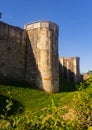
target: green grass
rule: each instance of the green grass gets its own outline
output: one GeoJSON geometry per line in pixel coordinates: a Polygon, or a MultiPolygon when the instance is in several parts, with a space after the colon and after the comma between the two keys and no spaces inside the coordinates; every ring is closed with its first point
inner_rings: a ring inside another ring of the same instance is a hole
{"type": "Polygon", "coordinates": [[[65,80],[61,81],[60,86],[61,84],[60,92],[55,94],[49,94],[39,90],[33,88],[35,87],[31,86],[28,84],[24,82],[19,83],[17,82],[2,82],[0,85],[0,94],[3,98],[4,103],[5,101],[5,100],[8,96],[9,98],[9,92],[10,94],[11,95],[14,102],[15,111],[16,109],[17,111],[19,107],[23,108],[23,111],[38,110],[48,106],[49,105],[50,105],[52,100],[54,99],[55,103],[58,104],[59,100],[62,99],[62,104],[64,104],[70,102],[70,101],[73,96],[75,92],[74,91],[74,83],[72,86],[72,83],[68,82],[67,83],[65,80]],[[64,86],[61,85],[64,84],[64,86]],[[18,108],[15,107],[19,106],[18,107],[18,108]],[[68,91],[70,92],[67,92],[68,91]]]}
{"type": "MultiPolygon", "coordinates": [[[[60,92],[58,93],[53,94],[49,94],[45,92],[39,90],[25,82],[0,82],[0,115],[3,114],[5,119],[4,120],[5,125],[6,125],[8,120],[10,124],[11,123],[8,130],[13,130],[12,129],[19,130],[29,130],[37,128],[37,129],[40,128],[43,130],[46,126],[47,130],[50,128],[49,123],[51,123],[51,128],[49,129],[53,129],[53,127],[58,128],[62,126],[61,125],[60,123],[58,126],[58,122],[61,123],[60,120],[62,121],[64,125],[61,130],[74,130],[78,127],[76,130],[82,130],[78,128],[84,128],[82,129],[85,130],[86,130],[87,126],[90,126],[90,119],[88,123],[85,123],[86,118],[85,118],[90,111],[92,102],[91,98],[92,96],[92,78],[91,76],[90,80],[85,81],[84,83],[78,84],[72,83],[63,79],[60,80],[60,92]],[[70,109],[72,108],[76,110],[76,112],[83,111],[86,109],[87,109],[87,113],[80,113],[80,114],[83,119],[80,118],[79,121],[79,126],[76,125],[76,121],[73,125],[72,123],[74,122],[63,121],[61,116],[59,116],[63,114],[70,109]],[[7,115],[10,118],[6,118],[4,110],[6,110],[8,105],[6,102],[7,98],[10,102],[10,98],[12,99],[13,105],[7,115]],[[45,116],[47,117],[47,124],[45,124],[44,120],[46,119],[45,116]],[[50,115],[54,114],[53,117],[49,118],[48,117],[50,115]],[[82,126],[80,126],[80,123],[82,119],[82,126]],[[15,128],[15,126],[11,126],[15,124],[16,124],[16,129],[15,128]],[[78,87],[79,89],[81,91],[78,91],[78,87]],[[43,119],[43,124],[42,122],[43,119]],[[77,89],[76,87],[77,85],[77,89]],[[75,103],[75,107],[74,105],[75,103]],[[55,124],[56,122],[56,126],[55,124]]],[[[4,121],[2,120],[0,120],[0,121],[4,121]]],[[[91,120],[91,115],[90,118],[91,120]]],[[[0,127],[1,129],[1,125],[0,127]]]]}

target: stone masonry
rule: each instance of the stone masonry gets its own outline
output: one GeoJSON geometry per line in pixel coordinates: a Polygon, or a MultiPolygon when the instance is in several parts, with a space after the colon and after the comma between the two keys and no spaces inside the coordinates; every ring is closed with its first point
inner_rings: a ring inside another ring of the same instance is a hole
{"type": "MultiPolygon", "coordinates": [[[[58,53],[58,26],[54,23],[47,21],[40,21],[38,22],[37,22],[25,25],[24,28],[27,32],[30,43],[32,48],[35,61],[36,67],[35,72],[34,72],[36,77],[35,78],[36,87],[37,85],[39,88],[48,92],[58,92],[59,90],[59,70],[58,53]]],[[[29,55],[30,52],[28,51],[27,50],[28,54],[27,71],[28,72],[30,72],[30,59],[31,59],[29,55]]],[[[27,79],[29,79],[28,76],[27,74],[27,79]]]]}
{"type": "Polygon", "coordinates": [[[0,22],[0,79],[7,79],[5,78],[12,79],[18,79],[23,80],[25,77],[25,56],[26,40],[26,35],[27,37],[25,30],[21,29],[20,28],[9,25],[2,22],[0,22]]]}
{"type": "Polygon", "coordinates": [[[72,57],[70,58],[60,57],[58,61],[58,35],[59,29],[58,25],[52,22],[48,21],[37,21],[39,22],[29,23],[31,24],[26,24],[23,29],[20,28],[15,26],[9,25],[3,22],[0,22],[0,80],[4,80],[6,79],[11,80],[26,81],[32,84],[40,89],[45,91],[48,92],[58,92],[59,90],[59,74],[60,72],[60,76],[72,81],[78,82],[80,73],[79,70],[79,58],[77,57],[72,57]],[[59,63],[60,61],[60,65],[59,67],[59,63]],[[60,66],[60,71],[59,69],[60,66]]]}
{"type": "Polygon", "coordinates": [[[60,76],[70,81],[76,82],[80,82],[80,58],[78,57],[59,57],[60,67],[60,76]]]}
{"type": "Polygon", "coordinates": [[[38,88],[47,92],[58,92],[59,90],[59,71],[58,52],[58,27],[55,23],[47,21],[39,21],[37,22],[25,25],[24,29],[23,29],[6,24],[2,22],[0,22],[0,79],[6,79],[13,80],[11,79],[20,80],[24,80],[28,82],[33,84],[38,87],[38,88]]]}

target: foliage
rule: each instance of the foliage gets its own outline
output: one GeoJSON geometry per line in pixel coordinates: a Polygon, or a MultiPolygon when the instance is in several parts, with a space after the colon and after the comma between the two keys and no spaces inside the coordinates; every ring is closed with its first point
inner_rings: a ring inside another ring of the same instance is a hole
{"type": "MultiPolygon", "coordinates": [[[[34,129],[41,130],[91,130],[92,128],[92,75],[90,75],[90,78],[83,82],[77,85],[77,91],[71,92],[63,92],[55,94],[50,95],[43,92],[37,91],[39,90],[34,90],[30,88],[16,88],[16,89],[12,87],[12,90],[14,91],[8,90],[11,91],[8,100],[6,100],[5,114],[3,114],[3,116],[0,120],[0,129],[3,130],[36,130],[34,129]],[[19,97],[20,96],[21,102],[23,103],[24,101],[24,109],[23,113],[18,113],[15,115],[8,116],[9,111],[11,111],[11,109],[13,106],[12,98],[18,99],[19,97]],[[17,97],[15,96],[17,92],[18,91],[21,96],[20,95],[17,95],[17,97]],[[28,101],[32,104],[28,106],[28,101]],[[27,101],[27,97],[25,96],[28,96],[29,100],[27,101]],[[26,98],[26,100],[22,99],[22,98],[26,98]],[[25,107],[27,106],[27,110],[25,107]],[[24,100],[25,101],[27,102],[25,103],[24,100]],[[34,107],[31,106],[33,105],[34,107]],[[31,90],[31,94],[30,92],[31,90]],[[22,94],[23,92],[23,96],[22,94]]],[[[3,91],[5,92],[5,91],[2,87],[2,94],[4,94],[3,91]]],[[[11,87],[7,88],[10,89],[10,88],[11,87]]]]}
{"type": "Polygon", "coordinates": [[[77,127],[78,127],[83,130],[83,129],[87,130],[85,129],[90,128],[91,125],[92,127],[92,75],[89,76],[91,77],[82,83],[81,82],[79,88],[78,86],[79,92],[74,95],[73,102],[73,107],[76,111],[77,117],[78,118],[77,127]]]}
{"type": "Polygon", "coordinates": [[[6,99],[5,103],[6,102],[5,110],[4,108],[3,110],[3,114],[0,115],[1,118],[6,119],[7,119],[7,117],[9,113],[10,112],[13,105],[11,93],[10,95],[10,91],[8,91],[9,99],[6,99]]]}
{"type": "Polygon", "coordinates": [[[86,73],[91,74],[92,74],[92,70],[90,70],[86,73]]]}

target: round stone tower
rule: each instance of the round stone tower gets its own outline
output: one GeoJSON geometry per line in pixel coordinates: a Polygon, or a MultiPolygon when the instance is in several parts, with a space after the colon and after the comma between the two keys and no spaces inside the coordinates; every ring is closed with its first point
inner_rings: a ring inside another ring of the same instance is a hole
{"type": "Polygon", "coordinates": [[[59,90],[59,69],[58,52],[58,27],[55,23],[48,21],[40,21],[25,25],[24,28],[27,31],[29,39],[32,49],[36,64],[37,68],[39,72],[39,74],[36,70],[36,74],[34,69],[34,71],[36,79],[35,78],[35,83],[38,88],[47,92],[58,92],[59,90]]]}

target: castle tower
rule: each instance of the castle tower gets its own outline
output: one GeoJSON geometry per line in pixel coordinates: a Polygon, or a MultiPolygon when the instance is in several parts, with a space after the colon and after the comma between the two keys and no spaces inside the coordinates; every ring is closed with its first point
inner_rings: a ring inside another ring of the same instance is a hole
{"type": "Polygon", "coordinates": [[[61,77],[62,77],[68,80],[76,82],[80,82],[80,58],[78,57],[59,57],[60,67],[60,73],[61,77]]]}
{"type": "MultiPolygon", "coordinates": [[[[58,92],[59,90],[59,70],[58,53],[58,27],[55,23],[47,21],[39,21],[29,24],[25,25],[24,28],[27,31],[29,39],[33,52],[33,53],[35,60],[37,68],[39,72],[36,71],[36,73],[34,72],[36,76],[34,77],[36,78],[35,81],[36,86],[40,87],[38,88],[47,92],[58,92]]],[[[30,60],[29,62],[31,62],[30,60]]]]}

